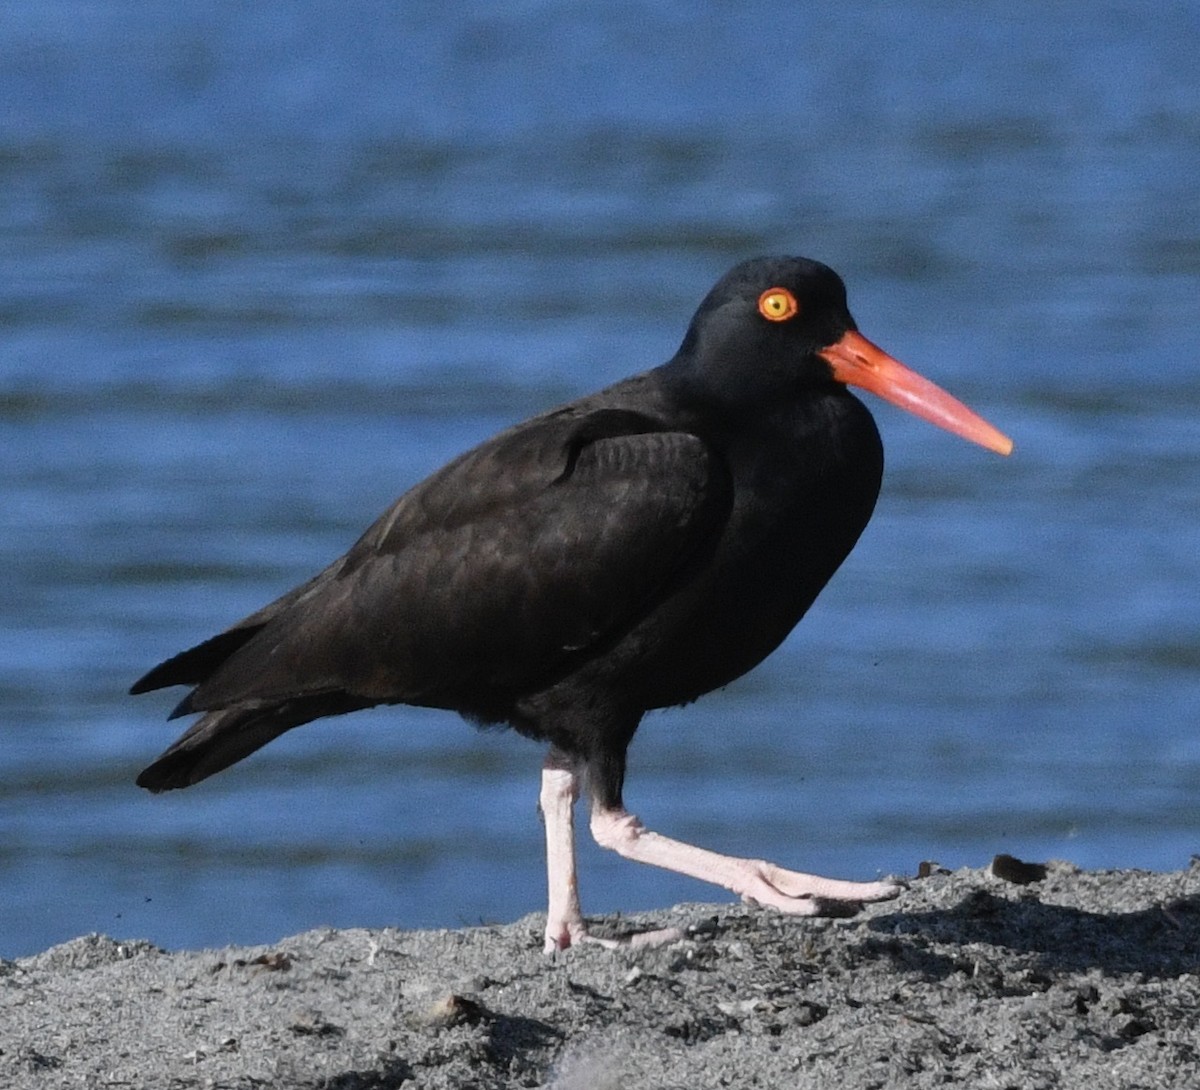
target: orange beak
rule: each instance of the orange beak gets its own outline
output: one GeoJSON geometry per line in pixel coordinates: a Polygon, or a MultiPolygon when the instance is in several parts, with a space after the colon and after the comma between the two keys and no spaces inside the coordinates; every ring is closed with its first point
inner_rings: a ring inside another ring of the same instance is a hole
{"type": "Polygon", "coordinates": [[[857,332],[848,331],[835,343],[817,353],[830,364],[835,380],[865,389],[938,426],[1002,455],[1008,455],[1014,447],[1011,440],[948,393],[897,361],[857,332]]]}

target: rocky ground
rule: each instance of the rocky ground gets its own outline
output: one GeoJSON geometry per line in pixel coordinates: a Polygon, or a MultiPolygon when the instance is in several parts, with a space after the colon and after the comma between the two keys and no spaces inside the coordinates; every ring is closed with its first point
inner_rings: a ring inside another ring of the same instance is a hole
{"type": "Polygon", "coordinates": [[[1082,872],[1062,863],[1033,869],[1002,861],[991,869],[928,874],[899,899],[845,920],[799,920],[740,905],[685,905],[650,915],[599,921],[610,934],[675,924],[689,936],[671,947],[612,951],[588,945],[551,958],[541,954],[538,916],[499,926],[447,931],[315,931],[268,947],[168,953],[143,942],[88,936],[16,962],[0,962],[0,1085],[11,1088],[327,1088],[331,1090],[550,1087],[560,1090],[705,1090],[720,1087],[937,1087],[1159,1090],[1200,1087],[1200,862],[1180,873],[1082,872]]]}

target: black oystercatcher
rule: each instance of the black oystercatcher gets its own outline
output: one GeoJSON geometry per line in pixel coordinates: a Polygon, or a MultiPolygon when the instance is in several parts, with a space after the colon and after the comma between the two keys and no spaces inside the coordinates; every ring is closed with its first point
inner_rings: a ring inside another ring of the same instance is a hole
{"type": "Polygon", "coordinates": [[[987,448],[1007,455],[1012,442],[949,395],[896,362],[857,332],[840,276],[821,263],[799,258],[762,258],[739,264],[717,283],[699,307],[675,356],[663,365],[510,428],[453,461],[403,495],[347,553],[318,575],[217,636],[156,666],[132,687],[133,694],[176,684],[194,686],[173,714],[205,713],[137,779],[154,792],[189,786],[233,764],[293,727],[321,717],[400,702],[453,710],[480,724],[505,724],[548,745],[540,798],[546,828],[549,892],[545,950],[563,949],[588,937],[577,894],[572,819],[575,800],[586,789],[594,839],[624,856],[716,883],[753,902],[798,915],[841,913],[898,894],[896,883],[833,881],[700,849],[648,831],[622,804],[626,750],[646,710],[688,703],[744,674],[779,646],[850,551],[872,514],[881,482],[883,450],[872,416],[846,385],[860,386],[987,448]]]}

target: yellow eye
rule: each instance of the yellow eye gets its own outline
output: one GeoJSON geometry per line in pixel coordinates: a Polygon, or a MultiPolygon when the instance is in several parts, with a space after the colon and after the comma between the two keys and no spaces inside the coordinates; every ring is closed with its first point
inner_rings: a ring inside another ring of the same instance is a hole
{"type": "Polygon", "coordinates": [[[758,306],[759,313],[768,320],[778,322],[787,320],[795,316],[799,311],[799,305],[795,297],[788,289],[780,287],[772,287],[763,292],[759,297],[758,306]]]}

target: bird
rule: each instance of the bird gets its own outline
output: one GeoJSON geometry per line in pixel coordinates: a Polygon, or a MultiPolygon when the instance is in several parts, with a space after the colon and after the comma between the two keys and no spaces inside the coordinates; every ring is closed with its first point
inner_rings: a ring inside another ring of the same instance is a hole
{"type": "Polygon", "coordinates": [[[882,484],[883,448],[873,416],[849,388],[862,388],[976,444],[1006,456],[1013,441],[944,391],[894,359],[857,331],[842,278],[827,265],[802,257],[760,257],[738,263],[703,297],[675,354],[664,363],[510,427],[460,455],[400,496],[349,550],[317,575],[216,635],[157,665],[130,687],[133,695],[177,684],[191,687],[170,717],[201,716],[136,779],[152,793],[193,786],[303,723],[375,706],[403,704],[453,711],[479,726],[505,726],[546,746],[539,797],[546,842],[548,901],[543,947],[550,954],[585,942],[647,944],[678,938],[671,928],[612,939],[593,934],[582,914],[575,858],[574,810],[586,798],[590,832],[598,844],[625,857],[714,883],[747,901],[796,916],[847,915],[901,893],[903,880],[847,881],[806,874],[765,861],[723,855],[650,830],[623,804],[627,749],[647,711],[688,704],[749,672],[785,639],[853,548],[871,517],[882,484]]]}

